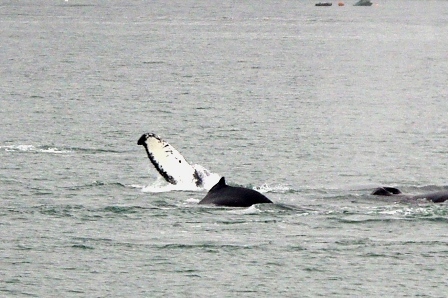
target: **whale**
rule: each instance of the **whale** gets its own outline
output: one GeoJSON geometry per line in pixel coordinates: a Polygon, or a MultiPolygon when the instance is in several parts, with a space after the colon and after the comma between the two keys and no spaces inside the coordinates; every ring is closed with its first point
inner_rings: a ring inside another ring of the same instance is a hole
{"type": "Polygon", "coordinates": [[[236,187],[227,185],[225,181],[225,177],[221,177],[218,183],[211,188],[206,195],[198,204],[202,205],[205,204],[212,204],[217,206],[236,207],[249,207],[256,204],[274,203],[262,194],[252,189],[240,187],[236,187]]]}
{"type": "Polygon", "coordinates": [[[247,188],[230,186],[226,184],[225,177],[218,176],[219,180],[216,184],[216,180],[210,179],[213,175],[206,169],[198,165],[192,165],[172,146],[157,135],[153,133],[145,133],[138,139],[137,144],[143,146],[151,163],[162,177],[169,183],[174,185],[183,184],[190,184],[192,183],[198,187],[202,187],[206,188],[210,180],[214,182],[205,197],[197,204],[203,205],[208,204],[219,206],[236,207],[249,207],[255,204],[268,203],[273,203],[267,197],[255,190],[247,188]]]}
{"type": "Polygon", "coordinates": [[[422,200],[427,199],[425,200],[431,201],[435,203],[440,203],[444,202],[448,200],[448,190],[421,194],[414,195],[404,194],[397,188],[391,187],[378,187],[372,191],[371,195],[382,196],[392,196],[400,199],[407,200],[422,200]]]}

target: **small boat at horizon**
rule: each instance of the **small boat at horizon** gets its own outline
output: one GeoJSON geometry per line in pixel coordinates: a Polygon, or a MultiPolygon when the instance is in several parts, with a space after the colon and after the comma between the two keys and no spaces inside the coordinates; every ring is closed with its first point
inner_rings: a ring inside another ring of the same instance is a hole
{"type": "Polygon", "coordinates": [[[332,6],[332,3],[330,2],[318,2],[320,3],[316,3],[315,6],[332,6]]]}

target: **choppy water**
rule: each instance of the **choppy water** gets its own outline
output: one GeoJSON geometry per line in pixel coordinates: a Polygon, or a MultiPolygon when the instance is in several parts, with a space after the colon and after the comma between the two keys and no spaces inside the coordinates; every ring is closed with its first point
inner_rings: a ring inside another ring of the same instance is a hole
{"type": "Polygon", "coordinates": [[[0,140],[0,296],[11,297],[111,297],[231,297],[402,296],[445,297],[448,287],[445,276],[448,269],[447,205],[422,202],[403,203],[371,197],[368,192],[380,185],[393,185],[409,193],[447,189],[448,78],[448,1],[382,1],[371,7],[354,7],[348,1],[344,7],[314,7],[314,1],[66,1],[4,1],[0,2],[1,127],[0,140]],[[257,188],[277,204],[232,209],[196,205],[206,191],[164,191],[164,187],[136,140],[146,131],[160,134],[188,159],[226,177],[231,184],[257,188]]]}

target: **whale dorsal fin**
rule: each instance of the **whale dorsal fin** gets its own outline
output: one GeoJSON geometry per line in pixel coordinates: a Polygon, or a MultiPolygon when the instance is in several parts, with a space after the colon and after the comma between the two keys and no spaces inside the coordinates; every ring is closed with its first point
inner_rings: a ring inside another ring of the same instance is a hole
{"type": "Polygon", "coordinates": [[[225,177],[221,177],[221,178],[218,183],[217,183],[208,191],[211,192],[218,190],[227,186],[225,181],[225,177]]]}

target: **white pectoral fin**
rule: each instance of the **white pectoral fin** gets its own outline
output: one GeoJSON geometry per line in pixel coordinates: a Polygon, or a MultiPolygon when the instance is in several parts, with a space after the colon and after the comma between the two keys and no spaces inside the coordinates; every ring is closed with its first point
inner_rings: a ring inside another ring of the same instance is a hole
{"type": "Polygon", "coordinates": [[[172,184],[177,184],[185,182],[190,183],[195,179],[195,170],[176,149],[156,135],[152,134],[144,134],[137,143],[144,146],[151,162],[160,174],[164,177],[166,181],[172,184]]]}

